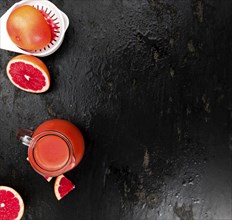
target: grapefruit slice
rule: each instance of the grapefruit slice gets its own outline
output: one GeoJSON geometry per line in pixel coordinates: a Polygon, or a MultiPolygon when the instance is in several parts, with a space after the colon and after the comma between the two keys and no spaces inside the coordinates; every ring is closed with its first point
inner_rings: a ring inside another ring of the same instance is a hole
{"type": "Polygon", "coordinates": [[[5,186],[0,186],[0,219],[3,220],[19,220],[22,218],[24,211],[24,204],[22,199],[20,195],[13,189],[9,187],[5,186]]]}
{"type": "Polygon", "coordinates": [[[61,175],[57,177],[55,182],[54,189],[55,195],[58,200],[62,199],[65,196],[72,191],[75,187],[75,185],[68,179],[63,175],[61,175]]]}
{"type": "Polygon", "coordinates": [[[36,93],[40,93],[45,92],[49,89],[50,85],[50,75],[48,70],[45,64],[38,58],[31,55],[18,55],[10,60],[7,65],[6,71],[9,78],[12,83],[18,88],[27,92],[36,93]]]}

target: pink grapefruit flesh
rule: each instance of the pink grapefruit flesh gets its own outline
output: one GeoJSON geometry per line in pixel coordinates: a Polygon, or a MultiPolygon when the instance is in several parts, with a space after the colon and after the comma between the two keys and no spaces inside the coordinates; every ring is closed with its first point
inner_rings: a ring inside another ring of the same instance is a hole
{"type": "Polygon", "coordinates": [[[22,199],[20,195],[13,189],[9,187],[5,186],[0,186],[0,219],[3,220],[19,220],[22,218],[24,211],[24,204],[22,199]]]}
{"type": "Polygon", "coordinates": [[[63,175],[61,175],[57,177],[55,182],[54,189],[55,195],[58,200],[62,199],[65,196],[71,192],[75,187],[75,185],[68,179],[63,175]]]}
{"type": "Polygon", "coordinates": [[[7,67],[6,71],[9,78],[12,83],[18,88],[28,92],[37,93],[41,93],[47,91],[50,86],[50,76],[48,70],[46,66],[39,58],[29,55],[18,55],[9,61],[7,67]]]}

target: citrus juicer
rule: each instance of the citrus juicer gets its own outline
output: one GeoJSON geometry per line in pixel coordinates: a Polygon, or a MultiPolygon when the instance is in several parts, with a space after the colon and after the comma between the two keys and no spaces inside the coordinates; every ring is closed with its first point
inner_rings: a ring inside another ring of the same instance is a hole
{"type": "Polygon", "coordinates": [[[65,33],[69,25],[69,20],[66,14],[59,9],[52,3],[48,0],[23,0],[14,4],[12,7],[8,9],[4,15],[0,18],[0,49],[2,49],[19,53],[24,54],[32,55],[40,57],[44,57],[50,55],[56,51],[59,48],[63,41],[65,33]],[[24,50],[16,46],[12,41],[9,36],[7,32],[6,26],[7,20],[12,11],[16,8],[25,5],[30,5],[34,7],[42,12],[46,20],[53,25],[54,29],[54,36],[50,43],[45,47],[39,50],[30,51],[24,50]]]}

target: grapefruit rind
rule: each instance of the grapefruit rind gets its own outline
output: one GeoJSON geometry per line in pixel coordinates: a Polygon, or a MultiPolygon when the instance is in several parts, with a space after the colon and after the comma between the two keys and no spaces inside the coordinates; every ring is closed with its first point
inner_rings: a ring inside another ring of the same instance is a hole
{"type": "Polygon", "coordinates": [[[50,27],[48,23],[42,14],[34,6],[30,5],[22,5],[17,7],[10,13],[6,23],[6,28],[9,36],[12,42],[18,47],[26,51],[31,51],[40,50],[47,46],[51,41],[51,31],[50,27]],[[31,18],[33,20],[27,24],[26,21],[31,18]]]}
{"type": "Polygon", "coordinates": [[[17,191],[16,192],[13,188],[6,186],[0,186],[0,191],[2,190],[9,191],[14,194],[14,196],[18,199],[20,207],[20,209],[18,213],[18,216],[13,220],[20,220],[22,217],[24,213],[24,203],[22,198],[17,191]]]}
{"type": "Polygon", "coordinates": [[[58,176],[55,181],[54,188],[54,192],[57,199],[57,200],[61,200],[62,198],[66,196],[74,189],[75,189],[75,185],[68,179],[62,174],[63,175],[58,176]],[[65,195],[61,196],[59,190],[61,179],[62,179],[64,178],[72,184],[72,188],[71,188],[67,191],[65,195]]]}
{"type": "MultiPolygon", "coordinates": [[[[21,58],[20,57],[20,56],[23,57],[30,56],[32,55],[18,55],[10,60],[7,65],[6,70],[8,78],[9,78],[13,85],[14,85],[18,88],[24,91],[34,93],[41,93],[45,92],[49,89],[50,85],[50,76],[46,66],[43,63],[43,68],[46,68],[46,71],[44,70],[39,66],[35,64],[34,63],[21,58]],[[26,64],[30,65],[39,70],[45,78],[45,86],[40,90],[36,90],[26,89],[20,86],[14,82],[10,73],[10,68],[13,63],[17,63],[15,62],[22,62],[26,64]]],[[[38,59],[37,57],[36,59],[38,59]]]]}

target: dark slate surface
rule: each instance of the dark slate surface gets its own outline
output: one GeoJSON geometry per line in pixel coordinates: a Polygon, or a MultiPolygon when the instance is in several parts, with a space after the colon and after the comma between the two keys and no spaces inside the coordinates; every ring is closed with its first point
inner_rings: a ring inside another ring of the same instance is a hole
{"type": "MultiPolygon", "coordinates": [[[[7,185],[15,188],[22,196],[25,202],[25,220],[143,220],[193,220],[204,219],[208,220],[231,219],[232,183],[231,161],[232,139],[231,125],[232,111],[231,93],[232,83],[232,40],[232,1],[208,0],[97,0],[52,0],[56,5],[68,15],[70,24],[63,43],[59,50],[51,56],[42,59],[47,65],[51,73],[52,85],[48,93],[37,95],[23,92],[12,85],[5,74],[5,68],[8,61],[17,54],[1,50],[0,57],[1,76],[0,80],[0,185],[7,185]],[[51,118],[63,118],[71,121],[82,129],[86,142],[86,154],[81,164],[66,175],[76,184],[76,188],[69,196],[58,202],[53,193],[54,180],[48,183],[33,171],[26,160],[28,150],[17,142],[15,134],[18,127],[35,128],[42,122],[51,118]]],[[[15,1],[1,0],[0,5],[1,16],[15,1]]]]}

